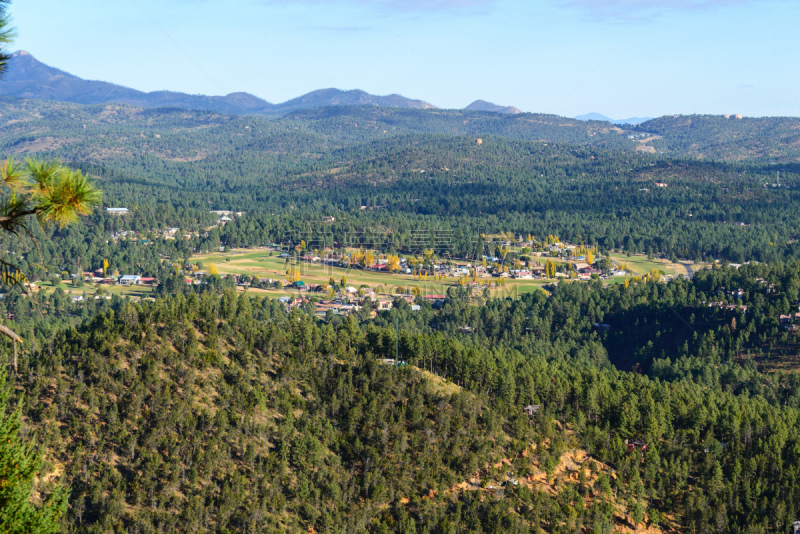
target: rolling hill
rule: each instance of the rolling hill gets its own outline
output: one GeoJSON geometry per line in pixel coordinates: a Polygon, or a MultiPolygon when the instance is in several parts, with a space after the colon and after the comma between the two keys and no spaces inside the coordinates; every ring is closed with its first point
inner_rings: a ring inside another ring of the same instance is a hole
{"type": "Polygon", "coordinates": [[[515,107],[511,106],[501,106],[482,100],[476,100],[464,108],[464,110],[473,111],[483,111],[500,113],[513,114],[523,113],[522,111],[515,107]]]}
{"type": "Polygon", "coordinates": [[[299,109],[344,105],[364,105],[402,107],[426,109],[434,107],[424,101],[408,99],[399,95],[375,96],[359,90],[322,89],[279,104],[274,104],[248,93],[236,92],[223,96],[208,96],[169,91],[144,92],[107,82],[86,80],[40,62],[34,56],[24,51],[17,51],[12,56],[8,70],[0,84],[0,95],[26,99],[49,100],[87,104],[121,103],[146,108],[173,107],[191,110],[203,110],[231,114],[255,114],[280,115],[299,109]]]}
{"type": "Polygon", "coordinates": [[[704,115],[676,115],[652,119],[632,128],[633,131],[658,136],[646,143],[658,151],[702,159],[710,159],[734,161],[753,160],[764,162],[793,162],[800,161],[800,118],[792,117],[762,117],[758,118],[734,116],[704,115]]]}

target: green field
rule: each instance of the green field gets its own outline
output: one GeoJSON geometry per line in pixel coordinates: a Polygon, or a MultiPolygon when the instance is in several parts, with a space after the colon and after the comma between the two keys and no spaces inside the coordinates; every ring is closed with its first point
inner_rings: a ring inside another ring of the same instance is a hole
{"type": "MultiPolygon", "coordinates": [[[[365,285],[383,294],[393,294],[397,287],[408,288],[419,287],[421,294],[444,294],[448,288],[457,286],[457,279],[451,277],[447,280],[441,281],[415,279],[413,275],[366,271],[354,268],[348,269],[304,262],[296,263],[279,258],[276,251],[272,257],[269,251],[244,249],[223,253],[216,253],[194,257],[192,261],[202,263],[203,270],[208,271],[212,263],[220,274],[235,274],[285,280],[287,269],[296,269],[305,283],[327,284],[332,276],[338,283],[345,275],[348,286],[358,287],[365,285]]],[[[619,264],[627,265],[637,277],[656,269],[669,275],[685,274],[685,269],[662,259],[648,260],[645,255],[627,255],[613,253],[609,256],[619,264]]],[[[519,295],[541,290],[543,286],[553,282],[549,280],[518,280],[506,279],[506,286],[490,290],[494,296],[519,295]]],[[[565,259],[542,256],[535,258],[533,263],[543,265],[549,260],[559,263],[567,263],[565,259]]],[[[296,294],[296,292],[284,290],[256,290],[271,295],[296,294]]],[[[629,277],[617,276],[605,282],[609,284],[623,283],[629,277]]],[[[497,281],[492,278],[479,278],[478,282],[497,281]]]]}
{"type": "MultiPolygon", "coordinates": [[[[332,277],[338,283],[346,276],[346,285],[355,287],[368,286],[380,294],[388,296],[396,293],[398,287],[408,290],[418,288],[421,294],[445,294],[448,288],[458,286],[458,279],[453,277],[441,281],[416,279],[413,275],[366,271],[354,268],[348,269],[306,262],[289,262],[264,250],[243,249],[224,253],[216,253],[192,257],[192,262],[202,264],[202,269],[208,272],[212,263],[221,275],[230,274],[254,276],[286,281],[286,271],[291,268],[299,271],[301,280],[307,283],[327,284],[332,277]]],[[[87,284],[78,288],[67,282],[58,285],[65,292],[75,295],[86,293],[87,297],[94,297],[99,287],[112,295],[129,296],[136,300],[152,295],[153,288],[146,286],[99,285],[87,284]]],[[[612,259],[631,268],[636,275],[643,275],[656,268],[670,274],[680,274],[684,269],[678,269],[666,260],[648,261],[645,256],[626,256],[622,254],[611,254],[612,259]]],[[[549,280],[518,280],[506,279],[505,286],[490,289],[492,296],[516,296],[543,290],[543,286],[553,282],[549,280]]],[[[249,288],[248,292],[273,298],[296,295],[297,291],[285,289],[265,289],[249,288]]],[[[42,294],[50,294],[55,288],[51,282],[40,282],[39,287],[42,294]]],[[[566,259],[543,257],[536,259],[542,265],[549,259],[562,264],[566,259]]],[[[614,284],[623,282],[627,277],[614,277],[606,283],[614,284]]],[[[478,278],[478,282],[497,281],[493,278],[478,278]]]]}
{"type": "MultiPolygon", "coordinates": [[[[270,257],[268,251],[236,250],[227,254],[217,253],[193,257],[192,262],[201,262],[203,271],[208,272],[212,263],[220,274],[245,274],[249,276],[286,280],[286,270],[293,269],[299,271],[301,279],[306,283],[327,284],[331,278],[338,282],[345,276],[347,286],[359,287],[365,285],[380,293],[393,294],[398,287],[407,288],[418,288],[422,294],[445,294],[448,288],[458,286],[458,279],[453,277],[441,281],[416,279],[413,275],[366,271],[354,268],[347,269],[325,265],[304,262],[294,263],[274,256],[270,257]]],[[[493,295],[514,294],[522,294],[536,291],[549,282],[544,280],[515,280],[507,279],[505,287],[501,287],[491,290],[493,295]]],[[[498,281],[492,278],[478,278],[478,282],[498,281]]],[[[278,291],[267,291],[271,294],[278,294],[278,291]]]]}
{"type": "Polygon", "coordinates": [[[645,255],[636,255],[628,256],[624,254],[612,253],[609,256],[619,265],[627,265],[637,275],[643,275],[649,273],[654,269],[662,271],[667,275],[676,275],[685,272],[681,269],[677,270],[674,265],[667,260],[661,259],[648,260],[645,255]]]}

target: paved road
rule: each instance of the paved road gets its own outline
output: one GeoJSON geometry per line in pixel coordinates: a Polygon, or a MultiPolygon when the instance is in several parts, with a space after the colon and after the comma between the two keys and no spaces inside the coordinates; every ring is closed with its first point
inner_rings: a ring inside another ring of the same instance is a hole
{"type": "Polygon", "coordinates": [[[687,270],[686,277],[690,280],[693,276],[694,272],[692,267],[690,263],[688,263],[680,262],[680,266],[681,265],[687,270]]]}

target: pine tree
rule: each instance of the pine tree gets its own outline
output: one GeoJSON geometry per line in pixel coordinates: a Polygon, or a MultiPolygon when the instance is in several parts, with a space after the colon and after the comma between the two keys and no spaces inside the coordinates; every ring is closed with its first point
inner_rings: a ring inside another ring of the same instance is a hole
{"type": "Polygon", "coordinates": [[[36,487],[36,477],[40,475],[42,460],[40,452],[32,446],[24,442],[19,435],[21,424],[21,405],[8,414],[9,407],[10,390],[6,383],[5,373],[0,373],[0,531],[11,533],[34,533],[41,534],[59,532],[60,528],[60,518],[66,512],[67,492],[61,485],[47,498],[43,506],[37,507],[30,501],[36,487]]]}

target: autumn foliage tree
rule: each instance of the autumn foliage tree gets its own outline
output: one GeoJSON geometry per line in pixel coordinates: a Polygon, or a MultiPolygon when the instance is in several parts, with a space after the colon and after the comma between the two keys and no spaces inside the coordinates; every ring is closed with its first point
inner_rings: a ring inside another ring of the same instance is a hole
{"type": "Polygon", "coordinates": [[[394,254],[387,254],[387,264],[389,271],[395,272],[400,270],[400,263],[399,256],[394,254]]]}

